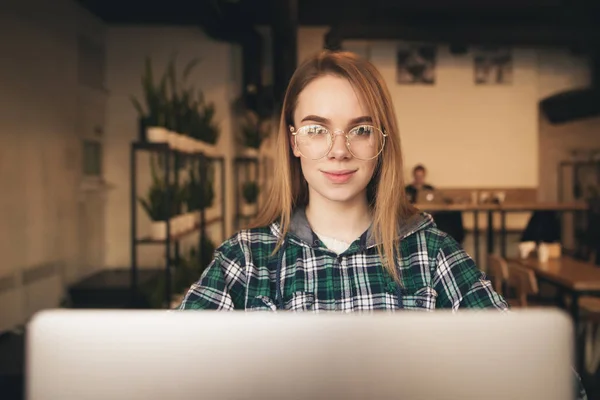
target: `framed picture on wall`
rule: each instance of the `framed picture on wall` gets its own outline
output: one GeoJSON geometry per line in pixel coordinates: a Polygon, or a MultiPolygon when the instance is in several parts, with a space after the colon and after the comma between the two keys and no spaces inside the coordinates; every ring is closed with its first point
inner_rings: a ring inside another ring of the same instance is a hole
{"type": "Polygon", "coordinates": [[[513,74],[513,62],[511,48],[491,47],[478,48],[474,52],[474,80],[476,85],[497,85],[512,84],[513,74]]]}
{"type": "Polygon", "coordinates": [[[408,46],[400,46],[397,50],[396,59],[397,73],[396,71],[397,83],[402,84],[416,84],[433,85],[435,82],[436,61],[437,49],[434,45],[412,45],[408,46]]]}

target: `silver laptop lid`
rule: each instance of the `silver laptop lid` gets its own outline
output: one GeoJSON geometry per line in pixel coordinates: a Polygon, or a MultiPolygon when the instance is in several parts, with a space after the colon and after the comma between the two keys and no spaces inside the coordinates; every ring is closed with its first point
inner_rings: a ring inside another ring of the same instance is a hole
{"type": "Polygon", "coordinates": [[[573,396],[571,362],[572,330],[570,319],[557,311],[523,311],[504,315],[496,311],[451,313],[447,312],[356,315],[329,314],[325,315],[291,314],[137,311],[61,311],[45,311],[35,317],[29,327],[27,341],[27,399],[32,400],[50,400],[253,399],[522,399],[564,400],[573,396]]]}

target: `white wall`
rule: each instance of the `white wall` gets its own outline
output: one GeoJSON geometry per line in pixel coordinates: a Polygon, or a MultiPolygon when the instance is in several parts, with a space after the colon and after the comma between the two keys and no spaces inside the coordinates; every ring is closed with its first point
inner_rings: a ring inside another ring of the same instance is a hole
{"type": "Polygon", "coordinates": [[[513,84],[504,86],[476,86],[473,81],[473,60],[471,55],[459,56],[450,55],[447,47],[439,47],[438,52],[435,85],[431,87],[423,86],[399,85],[395,83],[396,66],[394,61],[396,46],[390,43],[378,43],[371,48],[371,59],[384,76],[393,97],[403,142],[404,153],[407,167],[422,163],[427,166],[430,180],[439,187],[536,187],[538,182],[537,169],[538,157],[537,134],[537,92],[535,51],[514,50],[513,84]]]}
{"type": "Polygon", "coordinates": [[[78,259],[78,222],[81,146],[77,129],[79,93],[77,75],[77,36],[82,33],[102,41],[102,25],[71,1],[26,0],[22,1],[3,1],[0,7],[0,50],[2,57],[0,64],[0,106],[3,112],[0,121],[0,184],[2,191],[0,199],[0,252],[2,259],[0,266],[0,331],[22,322],[38,309],[56,306],[62,296],[64,283],[76,279],[86,271],[80,271],[78,259]]]}
{"type": "MultiPolygon", "coordinates": [[[[107,117],[106,168],[106,179],[113,186],[108,199],[106,237],[107,246],[106,263],[108,267],[122,267],[130,265],[130,158],[129,153],[130,143],[138,138],[137,114],[130,101],[130,94],[142,99],[140,79],[144,66],[144,58],[151,56],[156,76],[161,76],[172,54],[176,53],[180,72],[190,59],[198,57],[202,60],[187,81],[204,92],[205,98],[216,104],[216,118],[221,129],[218,145],[225,155],[228,179],[227,193],[233,193],[231,174],[231,159],[233,155],[233,118],[230,106],[241,90],[241,56],[238,47],[224,42],[217,42],[209,38],[198,28],[162,27],[112,27],[108,29],[107,39],[108,49],[108,87],[110,94],[107,117]]],[[[152,247],[142,246],[138,254],[140,265],[150,267],[163,266],[164,246],[152,247]]],[[[150,184],[149,159],[148,155],[140,155],[138,165],[138,195],[143,196],[150,184]]],[[[140,237],[149,233],[150,222],[142,208],[138,207],[140,237]]],[[[234,205],[232,196],[228,196],[227,226],[231,226],[231,219],[234,205]]],[[[215,226],[213,236],[217,246],[223,238],[219,226],[215,226]]],[[[194,243],[198,238],[189,237],[189,242],[194,243]]]]}
{"type": "MultiPolygon", "coordinates": [[[[391,41],[346,41],[344,47],[370,59],[382,74],[390,90],[399,122],[405,160],[407,179],[414,164],[423,163],[428,167],[429,178],[435,185],[443,187],[504,187],[508,186],[534,187],[538,184],[537,105],[538,94],[537,81],[537,63],[535,51],[518,49],[514,53],[514,71],[513,84],[504,86],[476,86],[473,80],[473,58],[471,54],[460,56],[451,55],[447,46],[439,46],[437,57],[436,82],[433,86],[421,85],[401,85],[396,83],[396,52],[399,43],[391,41]]],[[[303,58],[322,47],[322,38],[327,28],[313,28],[309,30],[302,29],[299,38],[299,56],[303,58]]]]}
{"type": "MultiPolygon", "coordinates": [[[[539,188],[542,201],[555,199],[556,162],[568,156],[568,150],[575,147],[600,145],[600,135],[596,134],[600,119],[591,119],[558,126],[551,126],[539,115],[538,104],[540,99],[560,91],[589,85],[589,68],[586,59],[572,55],[567,50],[513,49],[513,84],[505,86],[476,86],[473,81],[473,59],[471,54],[460,56],[451,55],[447,46],[440,46],[438,51],[435,86],[398,85],[395,81],[395,52],[399,43],[392,41],[345,41],[344,47],[371,60],[383,75],[393,98],[400,128],[405,160],[405,173],[408,178],[413,164],[422,163],[428,167],[430,181],[440,187],[505,186],[539,188]]],[[[300,28],[298,36],[298,53],[299,61],[322,49],[324,36],[329,27],[300,28]]]]}

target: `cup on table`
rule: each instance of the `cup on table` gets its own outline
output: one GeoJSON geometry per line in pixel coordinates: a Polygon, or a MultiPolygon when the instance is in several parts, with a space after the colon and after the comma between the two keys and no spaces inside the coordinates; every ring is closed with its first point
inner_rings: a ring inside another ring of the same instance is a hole
{"type": "Polygon", "coordinates": [[[545,263],[549,260],[550,256],[550,250],[547,244],[543,243],[541,243],[538,247],[537,251],[539,263],[545,263]]]}
{"type": "Polygon", "coordinates": [[[478,204],[478,192],[476,191],[472,191],[471,194],[471,203],[474,204],[478,204]]]}
{"type": "Polygon", "coordinates": [[[496,192],[494,197],[500,205],[501,204],[503,203],[506,197],[506,193],[503,191],[499,191],[501,192],[496,192]]]}
{"type": "Polygon", "coordinates": [[[518,245],[520,256],[523,260],[524,259],[528,258],[530,254],[534,251],[536,247],[536,243],[533,241],[525,241],[527,242],[522,242],[518,245]]]}

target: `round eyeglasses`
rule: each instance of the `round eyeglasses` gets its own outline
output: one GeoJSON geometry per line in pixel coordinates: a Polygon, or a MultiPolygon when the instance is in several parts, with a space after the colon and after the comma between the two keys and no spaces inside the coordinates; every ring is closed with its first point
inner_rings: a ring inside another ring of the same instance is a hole
{"type": "Polygon", "coordinates": [[[290,127],[290,131],[294,137],[295,145],[302,156],[313,160],[317,160],[327,156],[332,149],[335,137],[339,134],[345,136],[347,149],[356,159],[367,161],[376,158],[382,151],[384,147],[387,135],[381,130],[371,125],[359,125],[354,127],[346,132],[339,130],[332,131],[321,125],[306,125],[298,128],[290,127]]]}

